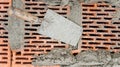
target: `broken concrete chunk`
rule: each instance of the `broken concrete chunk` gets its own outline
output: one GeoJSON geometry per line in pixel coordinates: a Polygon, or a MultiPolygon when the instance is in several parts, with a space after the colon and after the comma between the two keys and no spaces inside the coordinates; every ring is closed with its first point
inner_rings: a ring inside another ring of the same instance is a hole
{"type": "Polygon", "coordinates": [[[36,23],[40,22],[40,19],[37,17],[29,13],[25,12],[25,11],[18,8],[16,8],[12,7],[14,8],[10,8],[8,13],[9,15],[13,15],[17,17],[27,21],[36,23]]]}
{"type": "Polygon", "coordinates": [[[54,49],[47,54],[41,55],[36,58],[32,63],[33,65],[38,66],[45,66],[58,65],[69,65],[75,63],[76,61],[75,57],[70,53],[71,50],[63,48],[57,48],[55,49],[54,49]]]}
{"type": "Polygon", "coordinates": [[[81,27],[69,20],[60,15],[53,11],[49,9],[49,11],[48,9],[45,15],[44,20],[42,22],[41,26],[38,31],[38,33],[51,37],[60,41],[64,42],[73,46],[76,46],[79,40],[82,33],[82,27],[81,27]]]}

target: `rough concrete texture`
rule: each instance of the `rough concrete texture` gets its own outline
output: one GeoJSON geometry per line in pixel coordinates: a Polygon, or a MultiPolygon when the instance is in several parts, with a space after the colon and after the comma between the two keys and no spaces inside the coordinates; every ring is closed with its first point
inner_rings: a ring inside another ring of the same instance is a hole
{"type": "Polygon", "coordinates": [[[51,10],[48,10],[46,13],[46,14],[44,18],[44,22],[43,20],[39,30],[38,29],[38,33],[51,37],[60,41],[64,42],[73,46],[76,46],[79,40],[82,33],[82,27],[81,27],[69,20],[60,15],[55,12],[51,10]]]}
{"type": "MultiPolygon", "coordinates": [[[[4,26],[7,31],[8,31],[9,35],[9,40],[10,46],[12,50],[17,50],[22,48],[24,44],[24,20],[22,20],[18,18],[14,17],[16,16],[11,15],[10,17],[9,15],[8,22],[8,26],[4,26]]],[[[13,7],[15,7],[20,9],[24,9],[24,5],[22,1],[23,0],[13,0],[12,8],[13,7]]]]}
{"type": "Polygon", "coordinates": [[[41,55],[36,58],[32,63],[33,65],[38,66],[45,66],[58,65],[62,65],[60,66],[65,65],[69,65],[75,63],[76,61],[75,57],[69,52],[72,50],[69,49],[61,48],[58,48],[54,49],[50,52],[47,54],[41,55]]]}

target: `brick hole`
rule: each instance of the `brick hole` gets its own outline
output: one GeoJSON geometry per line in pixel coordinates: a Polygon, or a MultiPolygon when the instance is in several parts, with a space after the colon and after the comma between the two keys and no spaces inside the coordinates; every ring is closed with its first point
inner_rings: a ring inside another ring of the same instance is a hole
{"type": "Polygon", "coordinates": [[[120,24],[120,22],[111,22],[114,24],[120,24]]]}
{"type": "Polygon", "coordinates": [[[62,15],[66,15],[68,13],[64,12],[59,12],[58,14],[62,15]]]}
{"type": "Polygon", "coordinates": [[[93,21],[82,21],[82,24],[89,24],[93,23],[93,21]]]}
{"type": "Polygon", "coordinates": [[[74,56],[78,55],[78,53],[73,53],[74,56]]]}
{"type": "Polygon", "coordinates": [[[34,56],[36,54],[32,53],[26,53],[22,55],[26,56],[34,56]]]}
{"type": "Polygon", "coordinates": [[[83,32],[94,32],[94,30],[92,30],[86,29],[88,30],[83,30],[83,32]]]}
{"type": "Polygon", "coordinates": [[[16,52],[16,55],[21,55],[21,52],[16,52]]]}
{"type": "Polygon", "coordinates": [[[24,49],[25,52],[29,52],[29,49],[24,49]]]}
{"type": "Polygon", "coordinates": [[[105,17],[103,18],[106,20],[111,20],[113,18],[105,17]]]}
{"type": "Polygon", "coordinates": [[[23,62],[23,64],[31,64],[31,62],[23,62]]]}
{"type": "Polygon", "coordinates": [[[7,64],[7,61],[0,61],[1,64],[7,64]]]}
{"type": "Polygon", "coordinates": [[[89,17],[89,19],[94,20],[100,20],[102,18],[100,17],[89,17]]]}
{"type": "Polygon", "coordinates": [[[30,47],[36,48],[36,46],[34,45],[24,45],[24,47],[25,47],[32,48],[30,47]]]}
{"type": "Polygon", "coordinates": [[[95,23],[100,24],[109,24],[109,22],[102,21],[98,21],[95,23]]]}
{"type": "Polygon", "coordinates": [[[106,43],[102,43],[105,45],[117,45],[114,43],[104,42],[106,43]]]}
{"type": "Polygon", "coordinates": [[[103,41],[108,41],[108,39],[100,38],[96,38],[96,40],[103,41]]]}
{"type": "Polygon", "coordinates": [[[26,27],[27,25],[27,27],[31,25],[29,24],[25,24],[26,27]]]}
{"type": "Polygon", "coordinates": [[[8,57],[2,57],[2,59],[8,59],[8,57]]]}
{"type": "Polygon", "coordinates": [[[8,15],[4,15],[3,17],[8,17],[8,15]]]}
{"type": "Polygon", "coordinates": [[[51,48],[51,45],[40,45],[39,48],[43,48],[41,47],[46,48],[51,48]]]}
{"type": "Polygon", "coordinates": [[[0,13],[7,13],[7,11],[0,11],[0,13]]]}
{"type": "Polygon", "coordinates": [[[102,10],[100,9],[90,9],[90,11],[94,11],[98,12],[102,10]]]}
{"type": "Polygon", "coordinates": [[[8,6],[4,6],[5,10],[6,9],[10,8],[8,6]]]}
{"type": "Polygon", "coordinates": [[[82,38],[82,40],[95,40],[92,38],[82,38]]]}
{"type": "Polygon", "coordinates": [[[89,26],[89,28],[99,28],[99,26],[89,26]]]}
{"type": "Polygon", "coordinates": [[[21,62],[15,62],[15,64],[21,64],[21,62]]]}
{"type": "Polygon", "coordinates": [[[93,47],[91,46],[81,46],[81,48],[89,49],[93,49],[93,47]]]}
{"type": "Polygon", "coordinates": [[[39,27],[41,25],[39,24],[32,24],[33,27],[39,27]]]}
{"type": "Polygon", "coordinates": [[[30,33],[25,33],[25,35],[30,35],[30,33]]]}
{"type": "Polygon", "coordinates": [[[2,50],[4,51],[8,51],[8,49],[3,48],[2,50]]]}
{"type": "Polygon", "coordinates": [[[120,30],[113,30],[110,32],[115,33],[120,33],[120,30]]]}
{"type": "Polygon", "coordinates": [[[0,19],[0,21],[1,21],[5,22],[9,20],[7,19],[0,19]]]}
{"type": "Polygon", "coordinates": [[[109,49],[107,47],[97,46],[97,47],[94,48],[98,49],[109,49]]]}
{"type": "Polygon", "coordinates": [[[55,45],[54,48],[65,48],[64,44],[63,46],[59,45],[55,45]]]}
{"type": "Polygon", "coordinates": [[[82,4],[82,7],[94,7],[94,5],[86,4],[82,4]]]}
{"type": "Polygon", "coordinates": [[[25,7],[26,10],[30,10],[30,7],[25,7]]]}
{"type": "Polygon", "coordinates": [[[106,13],[97,13],[97,16],[108,16],[110,14],[106,13]]]}
{"type": "Polygon", "coordinates": [[[83,17],[83,19],[87,19],[87,17],[83,17]]]}
{"type": "Polygon", "coordinates": [[[32,35],[41,35],[38,33],[32,33],[32,35]]]}
{"type": "Polygon", "coordinates": [[[28,12],[32,14],[37,14],[37,12],[33,11],[28,12]]]}
{"type": "Polygon", "coordinates": [[[24,37],[24,39],[36,39],[36,37],[24,37]]]}
{"type": "Polygon", "coordinates": [[[82,13],[82,15],[85,15],[94,16],[94,13],[82,13]]]}
{"type": "Polygon", "coordinates": [[[105,5],[101,4],[102,5],[98,4],[97,7],[109,7],[109,5],[105,5]]]}
{"type": "Polygon", "coordinates": [[[111,34],[105,34],[102,36],[107,37],[115,37],[117,35],[111,34]]]}
{"type": "Polygon", "coordinates": [[[100,45],[100,43],[98,42],[89,42],[89,44],[100,45]]]}
{"type": "Polygon", "coordinates": [[[87,28],[87,25],[83,25],[83,28],[87,28]]]}
{"type": "Polygon", "coordinates": [[[39,18],[44,18],[44,16],[36,16],[39,18]]]}
{"type": "Polygon", "coordinates": [[[56,41],[48,41],[45,43],[53,43],[58,44],[58,42],[56,41]]]}
{"type": "Polygon", "coordinates": [[[82,44],[88,44],[86,42],[82,42],[82,44]]]}
{"type": "Polygon", "coordinates": [[[8,38],[8,36],[0,36],[0,38],[8,38]]]}
{"type": "Polygon", "coordinates": [[[45,3],[41,3],[41,4],[38,5],[40,6],[46,6],[46,4],[45,3]]]}
{"type": "Polygon", "coordinates": [[[109,31],[107,30],[97,30],[97,32],[102,32],[107,33],[109,31]]]}
{"type": "Polygon", "coordinates": [[[2,27],[0,27],[0,30],[4,30],[4,28],[2,27]]]}
{"type": "Polygon", "coordinates": [[[31,43],[29,41],[25,41],[25,43],[31,43]]]}
{"type": "Polygon", "coordinates": [[[46,52],[50,52],[52,50],[48,49],[47,48],[46,52]]]}
{"type": "Polygon", "coordinates": [[[111,39],[111,41],[120,41],[120,39],[111,39]]]}
{"type": "Polygon", "coordinates": [[[28,60],[28,58],[17,57],[16,60],[28,60]]]}
{"type": "Polygon", "coordinates": [[[44,52],[44,50],[40,49],[39,50],[31,49],[31,52],[44,52]]]}
{"type": "Polygon", "coordinates": [[[120,49],[120,47],[114,47],[114,49],[120,49]]]}
{"type": "Polygon", "coordinates": [[[32,43],[44,43],[44,41],[32,41],[32,43]]]}
{"type": "Polygon", "coordinates": [[[26,6],[37,6],[37,3],[25,3],[26,6]]]}
{"type": "Polygon", "coordinates": [[[40,14],[45,14],[47,12],[40,12],[40,14]]]}
{"type": "Polygon", "coordinates": [[[8,55],[8,53],[0,53],[0,55],[8,55]]]}
{"type": "Polygon", "coordinates": [[[31,28],[25,28],[26,31],[37,31],[37,29],[31,28]]]}
{"type": "Polygon", "coordinates": [[[82,36],[87,36],[87,34],[82,34],[82,36]]]}
{"type": "Polygon", "coordinates": [[[7,47],[9,45],[5,44],[0,44],[0,47],[7,47]]]}
{"type": "Polygon", "coordinates": [[[112,28],[113,29],[117,27],[113,26],[104,26],[104,28],[112,28]]]}
{"type": "Polygon", "coordinates": [[[106,9],[103,11],[108,12],[115,12],[117,10],[113,9],[106,9]]]}
{"type": "Polygon", "coordinates": [[[39,39],[52,39],[49,37],[39,37],[39,39]]]}
{"type": "Polygon", "coordinates": [[[46,8],[36,7],[32,7],[33,10],[44,10],[46,8]]]}
{"type": "Polygon", "coordinates": [[[89,34],[89,36],[99,36],[100,37],[102,35],[98,34],[89,34]]]}
{"type": "Polygon", "coordinates": [[[67,8],[62,8],[62,10],[67,10],[67,8]]]}
{"type": "Polygon", "coordinates": [[[0,2],[0,6],[1,4],[4,5],[2,4],[7,5],[10,3],[8,2],[0,2]]]}
{"type": "Polygon", "coordinates": [[[4,43],[8,43],[8,40],[3,40],[4,43]]]}

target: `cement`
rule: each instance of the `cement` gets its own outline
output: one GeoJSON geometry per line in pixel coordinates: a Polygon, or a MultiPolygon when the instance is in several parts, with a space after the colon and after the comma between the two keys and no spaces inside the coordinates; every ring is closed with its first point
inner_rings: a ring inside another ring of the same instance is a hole
{"type": "MultiPolygon", "coordinates": [[[[8,34],[9,38],[9,40],[10,46],[12,50],[18,50],[22,48],[23,48],[24,44],[24,20],[22,20],[18,18],[14,17],[16,16],[10,15],[12,16],[9,16],[8,22],[8,26],[5,26],[5,28],[8,32],[9,36],[8,34]]],[[[13,7],[15,7],[20,9],[24,9],[24,5],[22,1],[23,0],[13,0],[12,8],[13,7]]]]}
{"type": "Polygon", "coordinates": [[[47,10],[46,15],[45,13],[44,21],[42,21],[41,25],[38,31],[39,34],[42,34],[55,39],[60,41],[64,42],[73,46],[77,46],[77,44],[79,41],[80,37],[82,34],[82,27],[81,27],[69,20],[60,15],[55,12],[51,10],[47,10]]]}
{"type": "Polygon", "coordinates": [[[61,66],[65,65],[69,65],[75,63],[76,61],[75,57],[69,52],[72,50],[69,49],[61,48],[58,48],[54,49],[50,52],[47,54],[41,55],[35,58],[37,59],[33,61],[32,64],[36,66],[46,66],[57,65],[61,65],[61,66]]]}

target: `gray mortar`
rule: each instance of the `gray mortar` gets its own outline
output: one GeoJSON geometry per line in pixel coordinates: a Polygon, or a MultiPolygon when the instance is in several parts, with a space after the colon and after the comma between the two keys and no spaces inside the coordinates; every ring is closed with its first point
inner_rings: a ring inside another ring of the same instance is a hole
{"type": "Polygon", "coordinates": [[[36,56],[36,60],[33,60],[32,64],[36,66],[45,66],[58,65],[64,66],[65,65],[69,65],[75,63],[76,61],[75,57],[70,53],[71,50],[70,49],[60,48],[56,48],[54,49],[47,54],[41,55],[37,57],[36,56]]]}
{"type": "MultiPolygon", "coordinates": [[[[12,50],[18,50],[22,48],[24,44],[24,20],[22,20],[18,18],[17,18],[14,16],[9,16],[8,21],[8,26],[4,26],[6,30],[7,30],[9,35],[7,36],[9,36],[9,40],[10,46],[12,50]]],[[[23,0],[13,0],[12,7],[15,7],[20,9],[24,9],[24,5],[22,1],[23,0]]]]}

